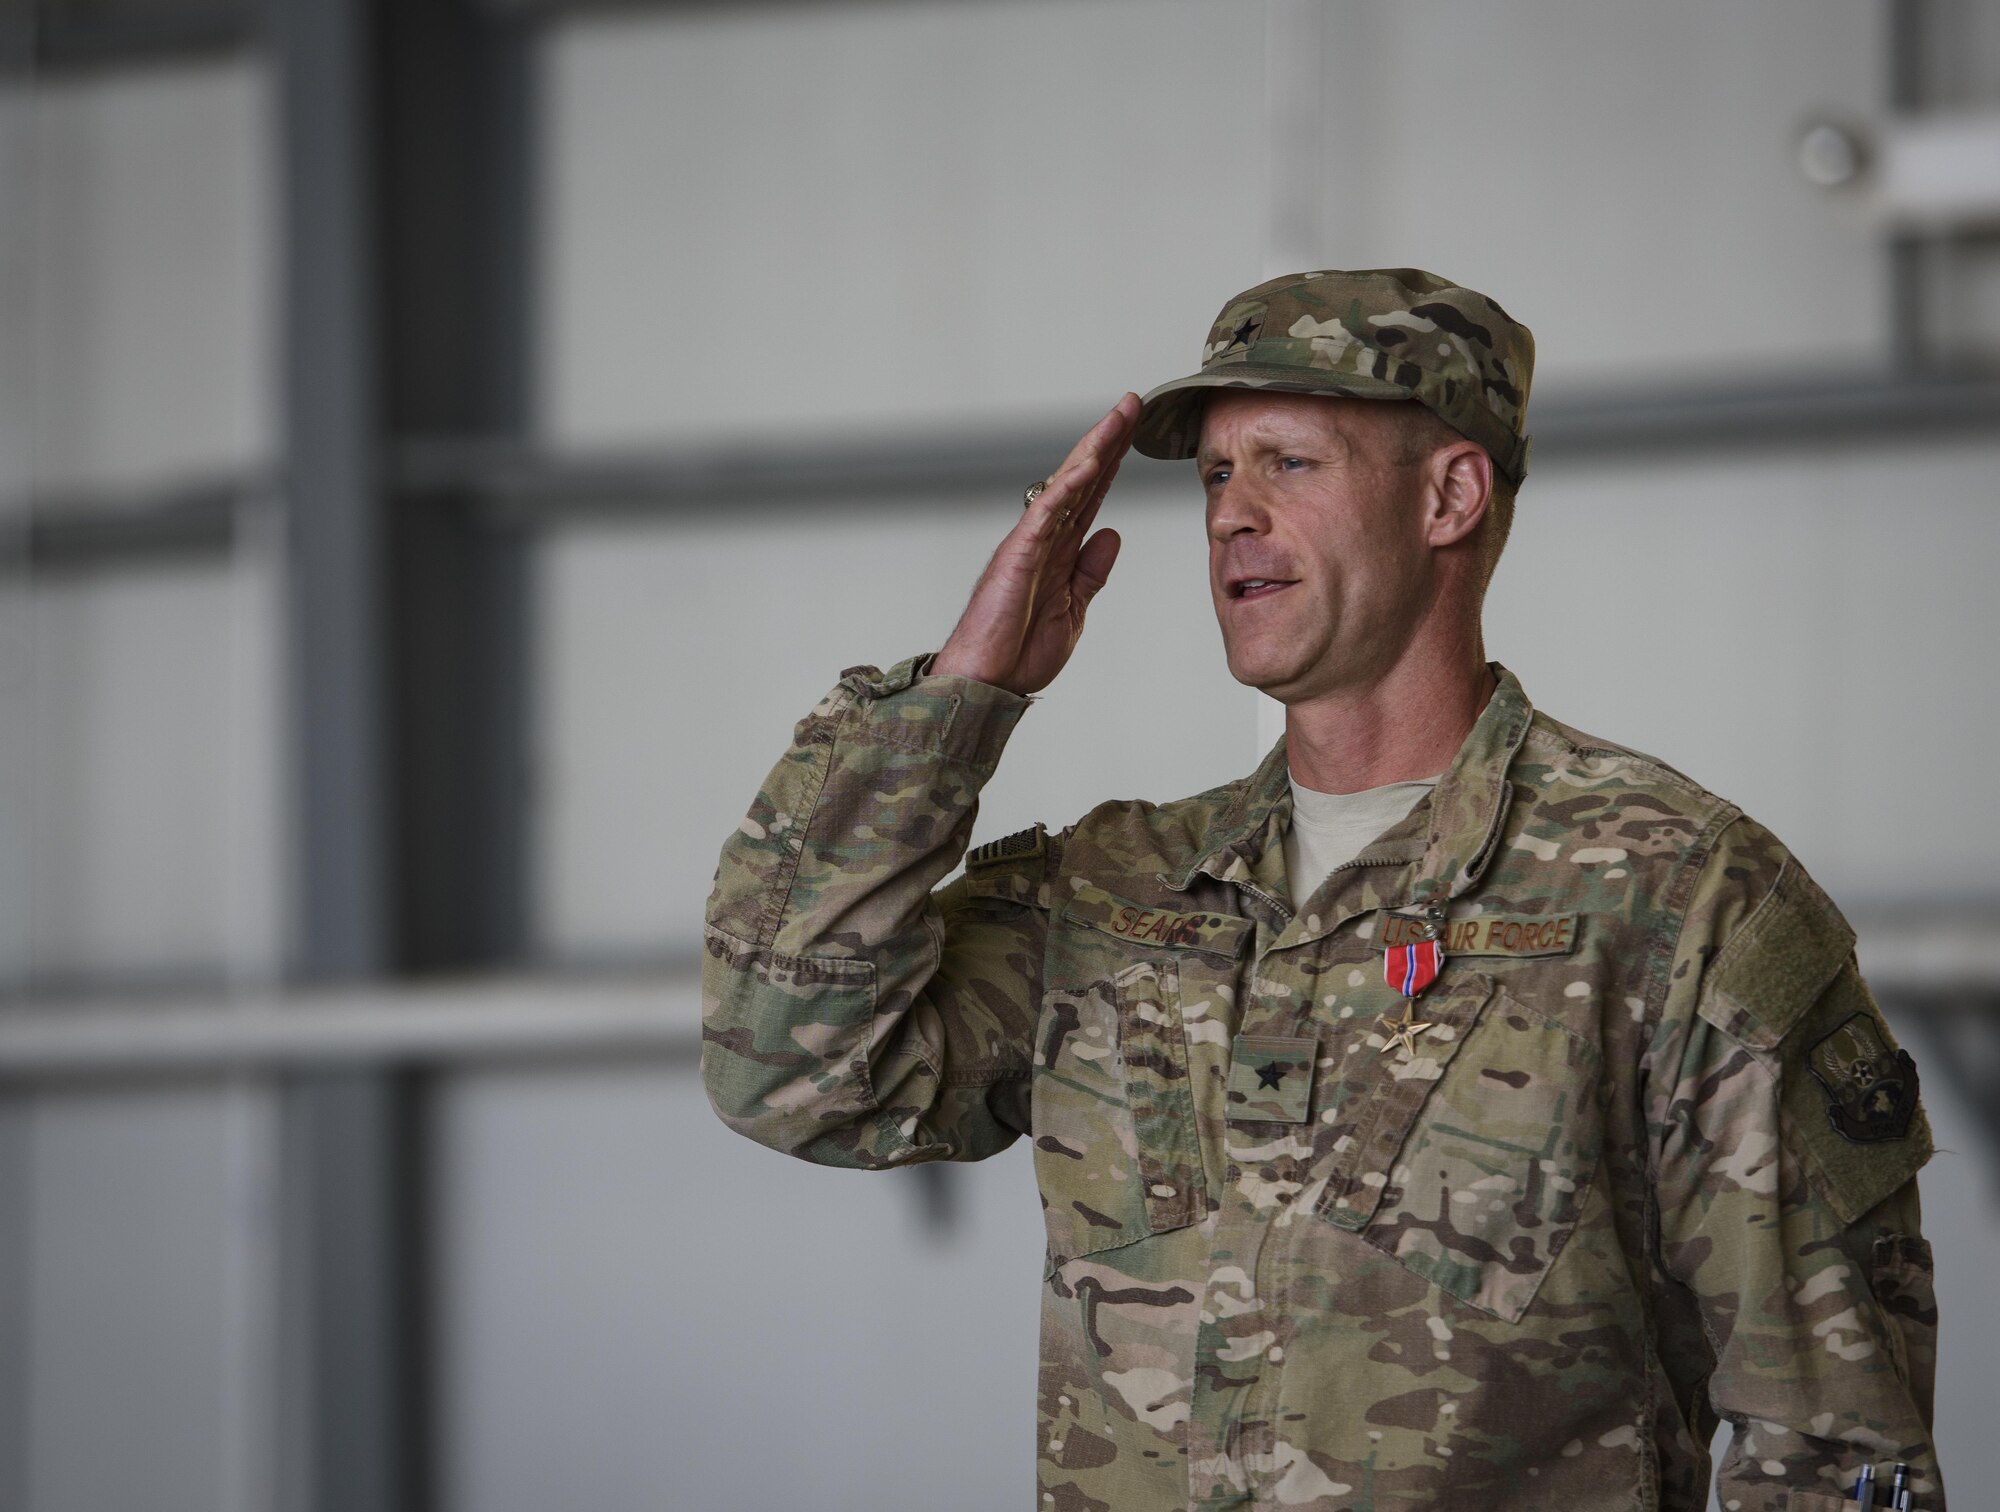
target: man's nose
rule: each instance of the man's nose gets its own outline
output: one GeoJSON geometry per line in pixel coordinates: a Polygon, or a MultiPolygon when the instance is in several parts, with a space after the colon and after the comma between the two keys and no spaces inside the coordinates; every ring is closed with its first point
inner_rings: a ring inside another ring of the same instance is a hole
{"type": "Polygon", "coordinates": [[[1207,528],[1211,538],[1219,542],[1244,533],[1264,533],[1269,527],[1269,512],[1252,480],[1233,477],[1210,495],[1207,513],[1207,528]]]}

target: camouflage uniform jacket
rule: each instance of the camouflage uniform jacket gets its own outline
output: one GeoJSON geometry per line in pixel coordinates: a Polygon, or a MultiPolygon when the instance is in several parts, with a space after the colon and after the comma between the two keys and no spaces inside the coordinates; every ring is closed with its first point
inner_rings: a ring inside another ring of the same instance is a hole
{"type": "Polygon", "coordinates": [[[1037,1507],[1062,1512],[1251,1508],[1313,1511],[1703,1509],[1717,1415],[1736,1425],[1718,1477],[1723,1506],[1745,1512],[1831,1510],[1863,1462],[1912,1461],[1924,1512],[1945,1505],[1930,1440],[1935,1314],[1913,1176],[1932,1148],[1907,1057],[1896,1050],[1854,965],[1852,931],[1771,834],[1671,769],[1537,715],[1508,673],[1433,795],[1292,909],[1282,867],[1289,794],[1282,743],[1249,778],[1176,803],[1106,803],[1059,835],[1038,829],[980,849],[950,887],[985,782],[1027,700],[906,664],[852,670],[807,718],[724,852],[707,916],[704,1077],[720,1115],[751,1138],[817,1163],[866,1168],[988,1156],[1029,1135],[1046,1218],[1037,1507]],[[1404,909],[1445,901],[1443,973],[1412,1006],[1416,1032],[1392,1039],[1406,1001],[1384,982],[1383,949],[1412,928],[1404,909]]]}

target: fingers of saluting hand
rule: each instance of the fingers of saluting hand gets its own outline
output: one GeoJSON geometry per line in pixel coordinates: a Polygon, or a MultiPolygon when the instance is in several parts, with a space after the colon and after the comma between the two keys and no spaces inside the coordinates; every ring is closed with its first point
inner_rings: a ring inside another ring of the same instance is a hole
{"type": "Polygon", "coordinates": [[[1049,478],[1044,489],[1029,505],[1020,527],[1028,539],[1040,545],[1056,545],[1063,538],[1090,491],[1090,482],[1100,467],[1098,460],[1093,454],[1065,462],[1063,468],[1049,478]]]}
{"type": "Polygon", "coordinates": [[[1064,545],[1080,541],[1089,529],[1132,438],[1139,410],[1138,396],[1128,393],[1076,445],[1030,508],[1030,529],[1036,540],[1053,539],[1064,545]]]}
{"type": "Polygon", "coordinates": [[[1073,528],[1079,541],[1089,531],[1132,442],[1141,405],[1137,395],[1127,392],[1093,431],[1089,439],[1101,440],[1096,453],[1101,461],[1087,493],[1074,517],[1073,528]]]}
{"type": "Polygon", "coordinates": [[[1129,444],[1131,433],[1139,412],[1139,401],[1137,395],[1127,392],[1074,446],[1062,465],[1066,468],[1088,455],[1117,460],[1129,444]]]}

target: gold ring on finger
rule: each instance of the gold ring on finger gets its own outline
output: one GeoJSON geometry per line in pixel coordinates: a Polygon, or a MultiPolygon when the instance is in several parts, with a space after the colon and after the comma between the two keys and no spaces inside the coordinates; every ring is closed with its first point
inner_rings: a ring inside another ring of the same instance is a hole
{"type": "Polygon", "coordinates": [[[1049,482],[1045,479],[1034,482],[1028,486],[1023,495],[1023,508],[1027,507],[1033,503],[1037,497],[1047,489],[1049,482]]]}

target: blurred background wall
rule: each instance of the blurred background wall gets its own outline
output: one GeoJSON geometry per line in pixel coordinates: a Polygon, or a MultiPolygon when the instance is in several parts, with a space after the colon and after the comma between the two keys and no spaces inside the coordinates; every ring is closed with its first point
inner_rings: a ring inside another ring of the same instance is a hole
{"type": "MultiPolygon", "coordinates": [[[[798,1167],[725,1134],[696,1083],[698,918],[717,847],[797,719],[845,666],[934,648],[1031,480],[1118,394],[1185,371],[1219,302],[1275,271],[1415,263],[1491,291],[1539,336],[1535,467],[1490,608],[1489,646],[1559,718],[1662,755],[1775,827],[1848,909],[1893,1024],[1918,1055],[1943,1152],[1924,1177],[1945,1319],[1937,1438],[1961,1507],[2000,1477],[1986,1406],[2000,1330],[1985,1284],[2000,1231],[2000,820],[1991,779],[2000,543],[2000,5],[1993,0],[1265,0],[828,0],[824,4],[440,0],[54,0],[0,18],[0,1507],[36,1512],[621,1512],[641,1508],[1014,1508],[1029,1496],[1039,1226],[1022,1151],[971,1169],[863,1177],[798,1167]]],[[[982,839],[1116,795],[1171,798],[1246,771],[1276,727],[1216,654],[1192,475],[1134,460],[1108,509],[1127,545],[1077,660],[1022,727],[980,819],[982,839]]]]}

